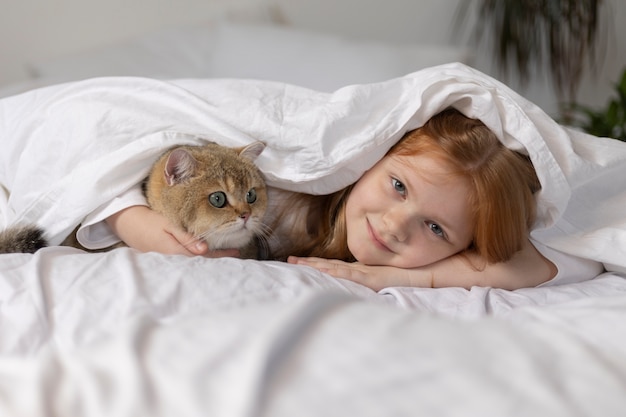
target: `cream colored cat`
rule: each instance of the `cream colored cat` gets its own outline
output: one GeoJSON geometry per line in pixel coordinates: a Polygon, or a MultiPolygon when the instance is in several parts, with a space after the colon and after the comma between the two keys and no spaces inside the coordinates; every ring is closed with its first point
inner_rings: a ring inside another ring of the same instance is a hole
{"type": "Polygon", "coordinates": [[[211,250],[233,248],[242,249],[248,257],[258,258],[250,250],[254,243],[255,238],[264,236],[265,228],[262,220],[267,208],[267,191],[262,175],[253,162],[263,150],[265,146],[262,142],[255,142],[243,148],[230,148],[211,143],[204,146],[182,146],[165,153],[155,164],[145,184],[145,194],[151,208],[163,214],[174,224],[184,229],[198,238],[206,240],[211,250]]]}
{"type": "MultiPolygon", "coordinates": [[[[262,220],[267,208],[267,191],[263,176],[253,162],[266,146],[261,142],[254,142],[246,147],[232,148],[212,143],[200,146],[179,146],[164,153],[153,166],[144,184],[144,191],[150,207],[166,216],[171,222],[208,243],[210,250],[233,248],[240,249],[242,257],[255,258],[265,257],[267,229],[262,220]]],[[[33,226],[10,228],[0,233],[0,253],[33,252],[46,245],[42,230],[33,226]]],[[[62,244],[82,248],[72,233],[62,244]]]]}

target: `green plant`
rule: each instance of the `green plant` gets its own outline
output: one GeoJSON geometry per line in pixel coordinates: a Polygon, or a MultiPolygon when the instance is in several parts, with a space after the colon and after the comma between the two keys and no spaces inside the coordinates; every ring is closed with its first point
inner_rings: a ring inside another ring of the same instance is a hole
{"type": "Polygon", "coordinates": [[[613,138],[626,141],[626,68],[622,74],[620,81],[615,84],[615,91],[618,96],[610,98],[605,108],[601,109],[594,109],[588,106],[575,103],[567,106],[566,111],[571,119],[568,124],[576,126],[587,132],[596,136],[613,138]]]}
{"type": "MultiPolygon", "coordinates": [[[[598,51],[603,52],[606,48],[597,48],[596,40],[606,41],[606,36],[598,38],[598,29],[607,25],[600,25],[600,19],[602,0],[478,0],[477,20],[474,29],[474,42],[478,43],[487,35],[493,49],[493,56],[497,66],[505,77],[511,71],[517,73],[523,86],[527,82],[531,74],[546,63],[558,98],[560,102],[575,102],[577,91],[586,63],[590,62],[593,69],[599,62],[595,55],[598,51]]],[[[461,1],[457,13],[457,19],[465,20],[469,16],[468,9],[473,2],[461,1]]]]}

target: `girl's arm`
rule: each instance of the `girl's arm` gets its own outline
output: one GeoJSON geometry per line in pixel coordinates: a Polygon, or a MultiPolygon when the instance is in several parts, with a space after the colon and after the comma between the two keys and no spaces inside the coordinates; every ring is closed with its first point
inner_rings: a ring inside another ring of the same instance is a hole
{"type": "Polygon", "coordinates": [[[190,234],[172,224],[162,215],[145,206],[135,205],[126,208],[108,217],[106,222],[116,235],[127,245],[143,252],[158,252],[166,254],[183,254],[188,256],[201,255],[209,257],[238,256],[240,252],[236,249],[213,251],[209,252],[206,242],[198,240],[190,234]]]}
{"type": "Polygon", "coordinates": [[[426,266],[412,269],[404,269],[386,266],[369,266],[358,263],[348,263],[340,261],[315,258],[299,258],[291,257],[288,262],[311,266],[334,277],[347,279],[364,285],[376,291],[393,286],[418,287],[462,287],[468,289],[474,286],[492,287],[512,290],[520,288],[536,286],[553,278],[557,272],[556,266],[537,251],[528,239],[523,247],[510,261],[493,264],[487,264],[475,254],[471,253],[458,254],[426,266]]]}

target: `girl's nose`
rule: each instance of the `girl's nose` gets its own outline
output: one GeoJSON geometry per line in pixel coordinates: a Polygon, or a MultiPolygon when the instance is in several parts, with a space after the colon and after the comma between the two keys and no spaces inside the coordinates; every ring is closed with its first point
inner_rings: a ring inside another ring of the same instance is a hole
{"type": "Polygon", "coordinates": [[[394,208],[387,211],[383,217],[383,220],[387,229],[387,233],[399,242],[404,242],[408,238],[410,233],[411,219],[410,213],[400,208],[394,208]]]}

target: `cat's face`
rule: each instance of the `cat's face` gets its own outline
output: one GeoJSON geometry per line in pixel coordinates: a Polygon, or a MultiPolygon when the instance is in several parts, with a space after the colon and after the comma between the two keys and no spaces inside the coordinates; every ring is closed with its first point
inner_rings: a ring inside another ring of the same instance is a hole
{"type": "Polygon", "coordinates": [[[263,234],[264,226],[262,222],[267,206],[267,194],[265,184],[259,175],[245,169],[230,170],[227,175],[216,177],[208,175],[194,179],[187,187],[191,199],[195,200],[192,206],[188,206],[187,211],[185,228],[195,236],[206,240],[210,249],[242,248],[249,244],[254,237],[263,234]]]}
{"type": "Polygon", "coordinates": [[[247,246],[255,236],[264,235],[266,228],[262,222],[267,206],[267,195],[266,186],[262,176],[253,161],[264,148],[263,143],[257,142],[239,150],[214,144],[197,147],[182,147],[169,152],[155,166],[146,184],[148,201],[152,208],[166,215],[170,220],[198,238],[205,240],[211,250],[233,248],[241,249],[247,246]]]}

